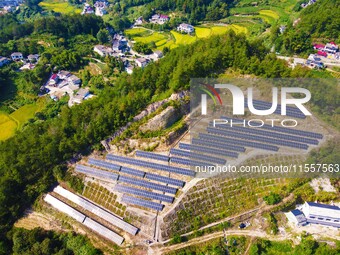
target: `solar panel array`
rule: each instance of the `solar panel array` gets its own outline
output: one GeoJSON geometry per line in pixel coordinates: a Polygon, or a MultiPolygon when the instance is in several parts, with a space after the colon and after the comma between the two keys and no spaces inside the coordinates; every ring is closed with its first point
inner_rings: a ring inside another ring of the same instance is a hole
{"type": "Polygon", "coordinates": [[[83,174],[89,175],[100,178],[109,179],[116,181],[118,177],[118,175],[114,173],[90,167],[82,165],[77,164],[75,168],[75,171],[83,174]]]}
{"type": "Polygon", "coordinates": [[[143,151],[138,151],[140,150],[136,151],[136,156],[141,157],[157,160],[161,161],[165,161],[167,162],[169,161],[169,157],[167,156],[154,153],[143,151]]]}
{"type": "Polygon", "coordinates": [[[85,220],[86,216],[83,214],[74,209],[65,203],[54,197],[48,194],[47,194],[44,199],[44,201],[48,203],[58,210],[66,214],[77,221],[81,223],[85,220]]]}
{"type": "Polygon", "coordinates": [[[174,197],[169,196],[161,194],[143,190],[131,187],[129,187],[117,184],[114,189],[119,192],[123,193],[127,193],[139,196],[144,197],[151,199],[158,200],[170,203],[173,203],[174,197]]]}
{"type": "Polygon", "coordinates": [[[118,181],[134,185],[138,186],[152,189],[157,190],[168,193],[172,194],[176,194],[177,190],[176,188],[171,187],[158,184],[149,182],[147,181],[136,179],[129,177],[123,176],[119,176],[119,177],[118,181]]]}
{"type": "Polygon", "coordinates": [[[121,166],[102,160],[99,160],[91,158],[90,158],[88,162],[89,164],[100,167],[106,168],[111,170],[118,171],[120,170],[121,166]]]}
{"type": "MultiPolygon", "coordinates": [[[[286,106],[286,115],[289,116],[302,119],[305,119],[306,117],[298,108],[286,106]]],[[[272,103],[266,102],[265,101],[253,100],[253,105],[255,109],[259,110],[263,110],[270,109],[272,105],[272,103]]],[[[278,103],[277,108],[274,112],[274,114],[282,115],[281,114],[281,105],[279,104],[278,103]]],[[[248,100],[245,100],[245,107],[249,108],[248,107],[248,100]]]]}
{"type": "Polygon", "coordinates": [[[260,142],[273,144],[283,146],[307,150],[308,149],[308,145],[306,144],[288,141],[271,138],[252,135],[234,132],[232,131],[215,128],[209,127],[207,129],[208,133],[225,136],[243,139],[247,140],[251,140],[260,141],[260,142]]]}
{"type": "Polygon", "coordinates": [[[123,173],[129,174],[135,176],[144,178],[143,177],[145,176],[145,172],[143,171],[138,170],[123,166],[122,165],[120,172],[123,173]]]}
{"type": "Polygon", "coordinates": [[[279,150],[279,147],[272,145],[265,144],[251,141],[242,140],[217,136],[211,134],[207,134],[201,133],[199,135],[200,139],[207,140],[207,141],[221,142],[228,144],[230,143],[248,147],[262,149],[264,150],[277,151],[279,150]]]}
{"type": "Polygon", "coordinates": [[[238,157],[238,153],[229,151],[216,149],[203,146],[200,146],[189,144],[180,143],[179,146],[180,149],[190,150],[193,151],[197,151],[214,155],[219,155],[231,157],[237,158],[238,157]]]}
{"type": "Polygon", "coordinates": [[[193,138],[191,142],[194,145],[200,145],[217,148],[221,150],[235,151],[240,152],[245,152],[245,147],[234,145],[223,143],[219,143],[215,141],[212,142],[212,141],[203,140],[195,138],[193,138]]]}
{"type": "Polygon", "coordinates": [[[194,152],[177,149],[172,148],[170,151],[170,153],[176,155],[184,157],[192,158],[200,160],[214,163],[223,165],[226,164],[226,160],[224,159],[219,158],[205,155],[203,154],[194,153],[194,152]]]}
{"type": "Polygon", "coordinates": [[[143,167],[155,169],[174,173],[191,176],[195,176],[195,172],[187,169],[183,169],[181,168],[164,165],[145,161],[119,156],[108,154],[106,157],[106,159],[120,162],[128,164],[137,165],[143,167]]]}
{"type": "Polygon", "coordinates": [[[163,206],[165,205],[157,203],[150,201],[125,195],[123,195],[122,200],[122,202],[124,202],[128,204],[132,204],[137,205],[143,207],[145,207],[159,211],[163,211],[161,210],[165,207],[163,206]]]}
{"type": "Polygon", "coordinates": [[[249,133],[263,136],[272,137],[280,139],[282,139],[304,143],[316,145],[318,145],[318,140],[314,139],[297,136],[280,133],[269,131],[265,131],[260,128],[253,128],[238,126],[220,125],[216,125],[217,128],[225,129],[230,130],[237,132],[249,133]]]}
{"type": "Polygon", "coordinates": [[[113,242],[119,245],[121,245],[123,242],[124,240],[125,239],[111,230],[93,220],[89,218],[86,218],[83,224],[90,229],[104,237],[113,242]]]}
{"type": "MultiPolygon", "coordinates": [[[[315,138],[318,139],[322,139],[323,137],[323,135],[322,134],[313,132],[300,130],[284,127],[276,126],[272,126],[268,124],[264,124],[261,128],[263,128],[269,130],[278,132],[285,133],[302,136],[307,137],[315,138]]],[[[222,119],[231,120],[240,122],[241,121],[245,121],[242,119],[238,119],[221,116],[222,119]]],[[[261,123],[259,122],[253,122],[254,125],[257,124],[261,123]]]]}
{"type": "Polygon", "coordinates": [[[150,173],[146,173],[145,178],[152,180],[169,184],[176,186],[183,187],[185,184],[185,182],[180,180],[174,179],[169,177],[161,176],[156,174],[150,173]]]}
{"type": "Polygon", "coordinates": [[[171,159],[170,159],[172,163],[181,164],[181,165],[194,166],[211,166],[214,164],[203,162],[197,161],[185,158],[175,157],[171,157],[171,159]]]}
{"type": "Polygon", "coordinates": [[[62,196],[81,207],[88,211],[92,212],[94,214],[110,223],[115,226],[133,235],[136,235],[138,231],[138,228],[126,222],[120,218],[112,214],[96,205],[81,197],[65,189],[60,186],[57,186],[53,191],[62,196]]]}

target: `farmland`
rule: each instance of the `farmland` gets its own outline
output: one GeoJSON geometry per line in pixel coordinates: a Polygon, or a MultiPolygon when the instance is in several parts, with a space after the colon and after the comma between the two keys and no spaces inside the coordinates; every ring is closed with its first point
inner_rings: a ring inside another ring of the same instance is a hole
{"type": "Polygon", "coordinates": [[[74,13],[78,14],[81,13],[81,9],[75,7],[66,2],[54,1],[54,0],[52,1],[44,1],[39,3],[39,6],[43,8],[44,10],[48,11],[52,11],[65,14],[70,14],[74,13]]]}

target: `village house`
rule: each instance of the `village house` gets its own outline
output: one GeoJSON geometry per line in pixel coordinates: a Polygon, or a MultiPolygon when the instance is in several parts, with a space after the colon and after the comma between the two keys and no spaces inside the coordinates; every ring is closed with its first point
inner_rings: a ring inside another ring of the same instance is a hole
{"type": "Polygon", "coordinates": [[[154,15],[153,15],[149,21],[151,22],[149,23],[162,24],[163,24],[169,21],[169,17],[166,15],[160,14],[156,14],[154,15]]]}
{"type": "Polygon", "coordinates": [[[128,74],[132,74],[133,72],[134,66],[130,65],[129,64],[126,68],[125,66],[125,70],[128,74]]]}
{"type": "Polygon", "coordinates": [[[90,94],[89,89],[85,88],[80,88],[76,93],[73,98],[73,102],[78,104],[82,103],[82,101],[86,99],[90,94]]]}
{"type": "Polygon", "coordinates": [[[85,3],[84,6],[83,10],[81,14],[83,15],[88,14],[94,14],[94,10],[93,7],[92,8],[89,4],[85,3]]]}
{"type": "Polygon", "coordinates": [[[158,59],[162,58],[163,56],[163,55],[162,51],[156,50],[154,52],[154,56],[158,59]]]}
{"type": "Polygon", "coordinates": [[[11,59],[14,61],[18,61],[23,60],[23,54],[19,52],[15,52],[11,54],[11,59]]]}
{"type": "Polygon", "coordinates": [[[135,61],[135,62],[137,65],[138,66],[142,68],[146,66],[149,62],[149,60],[144,58],[137,58],[135,61]]]}
{"type": "Polygon", "coordinates": [[[39,57],[39,54],[31,54],[27,56],[28,61],[32,63],[37,63],[39,59],[40,55],[39,57]]]}
{"type": "Polygon", "coordinates": [[[1,67],[9,63],[10,60],[7,58],[0,56],[0,67],[1,67]]]}
{"type": "Polygon", "coordinates": [[[119,34],[115,34],[113,38],[112,47],[112,49],[116,52],[124,52],[122,51],[126,50],[128,43],[127,39],[122,35],[119,34]]]}
{"type": "Polygon", "coordinates": [[[107,14],[106,8],[108,7],[108,2],[104,1],[98,1],[94,4],[95,10],[95,15],[98,16],[104,16],[102,15],[107,14]]]}
{"type": "Polygon", "coordinates": [[[141,15],[140,17],[136,19],[134,25],[136,26],[144,24],[143,23],[143,19],[141,15]]]}
{"type": "Polygon", "coordinates": [[[113,56],[114,52],[110,47],[108,47],[101,45],[97,45],[94,47],[94,51],[100,55],[101,57],[112,56],[113,56]]]}
{"type": "Polygon", "coordinates": [[[194,32],[195,29],[194,28],[192,25],[184,23],[180,24],[177,28],[177,31],[184,32],[189,34],[194,32]]]}

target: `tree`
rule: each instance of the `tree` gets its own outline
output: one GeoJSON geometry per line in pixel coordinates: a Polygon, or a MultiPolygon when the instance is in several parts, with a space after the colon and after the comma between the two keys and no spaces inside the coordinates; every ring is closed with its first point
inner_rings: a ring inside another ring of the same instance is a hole
{"type": "Polygon", "coordinates": [[[278,203],[282,200],[280,195],[272,192],[270,194],[264,197],[263,198],[264,201],[269,205],[273,205],[278,203]]]}
{"type": "Polygon", "coordinates": [[[107,30],[108,29],[100,29],[97,34],[97,36],[96,36],[100,43],[104,44],[108,42],[109,40],[109,34],[107,30]]]}

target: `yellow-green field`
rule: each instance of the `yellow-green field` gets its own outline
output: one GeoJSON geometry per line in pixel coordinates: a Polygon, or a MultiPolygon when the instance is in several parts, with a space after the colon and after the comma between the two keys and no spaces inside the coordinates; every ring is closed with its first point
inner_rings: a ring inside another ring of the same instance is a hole
{"type": "Polygon", "coordinates": [[[266,21],[266,22],[271,24],[276,22],[280,17],[275,11],[271,10],[260,10],[259,13],[260,13],[260,17],[266,21]]]}
{"type": "Polygon", "coordinates": [[[42,2],[40,2],[39,5],[41,7],[45,10],[48,11],[52,11],[60,13],[65,13],[69,14],[70,13],[77,13],[77,14],[81,13],[81,9],[79,9],[71,5],[67,2],[51,1],[44,2],[46,1],[42,2]]]}
{"type": "Polygon", "coordinates": [[[206,38],[213,35],[220,35],[225,33],[231,29],[238,33],[248,33],[247,28],[239,25],[230,25],[226,26],[217,26],[195,27],[195,35],[183,34],[175,31],[171,31],[170,34],[166,33],[156,32],[143,28],[137,28],[127,29],[125,32],[126,35],[131,37],[134,41],[146,43],[155,42],[157,49],[161,50],[165,47],[174,48],[180,45],[190,44],[196,41],[197,39],[206,38]]]}
{"type": "Polygon", "coordinates": [[[26,105],[21,107],[17,110],[10,114],[4,113],[5,112],[0,112],[0,141],[6,140],[7,139],[11,137],[15,134],[16,130],[20,130],[22,127],[29,119],[34,117],[35,113],[43,109],[45,105],[45,100],[46,99],[42,98],[37,103],[26,105]]]}

